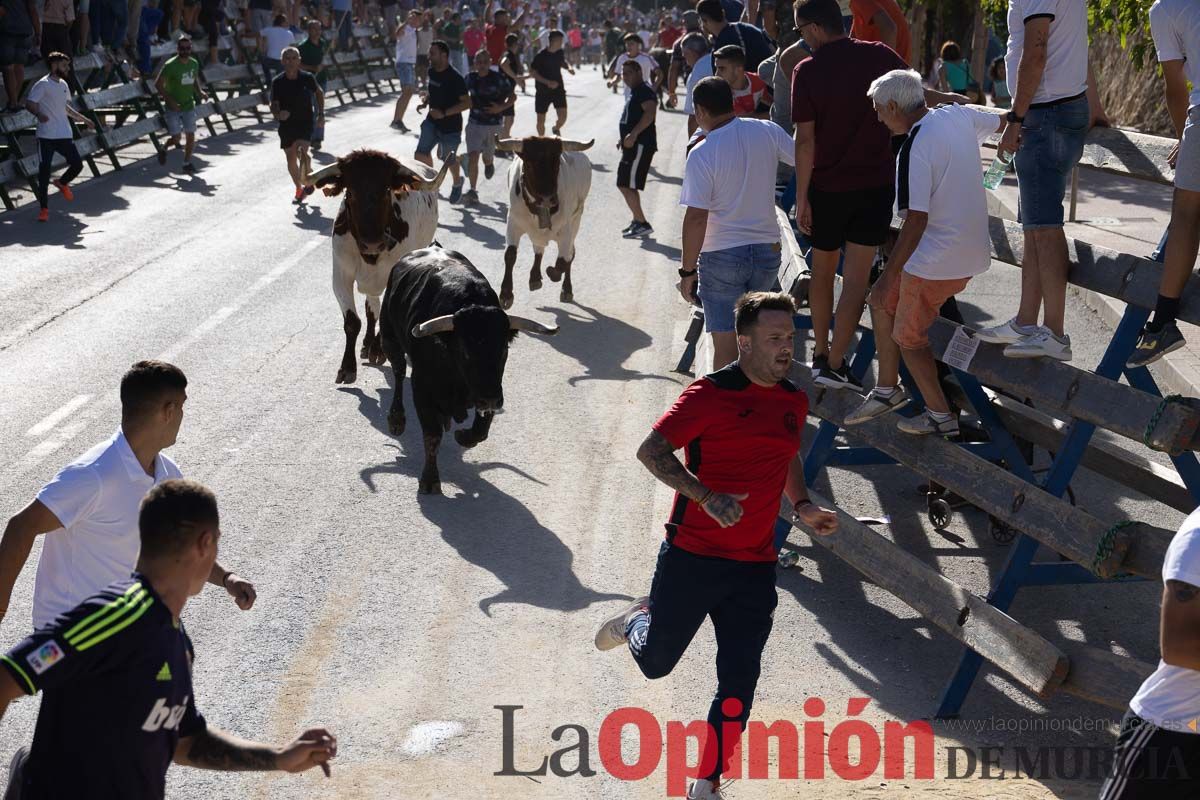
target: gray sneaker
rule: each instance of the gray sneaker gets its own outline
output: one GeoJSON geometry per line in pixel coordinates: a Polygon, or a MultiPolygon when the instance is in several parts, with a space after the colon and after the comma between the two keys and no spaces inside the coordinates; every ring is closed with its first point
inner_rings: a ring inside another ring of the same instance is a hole
{"type": "Polygon", "coordinates": [[[1126,362],[1126,368],[1144,367],[1156,361],[1169,353],[1179,349],[1184,346],[1185,340],[1175,323],[1168,323],[1159,332],[1154,332],[1144,329],[1133,353],[1126,362]]]}
{"type": "Polygon", "coordinates": [[[1039,326],[1025,327],[1017,325],[1015,317],[1001,324],[982,329],[975,333],[975,337],[984,342],[996,344],[1013,344],[1044,330],[1039,326]]]}
{"type": "Polygon", "coordinates": [[[900,408],[907,404],[908,396],[904,388],[897,388],[889,397],[878,394],[876,389],[872,389],[863,403],[856,409],[845,416],[843,423],[847,426],[857,425],[900,408]]]}
{"type": "Polygon", "coordinates": [[[1046,357],[1065,362],[1072,360],[1070,337],[1065,335],[1061,340],[1047,329],[1043,329],[1038,333],[1008,345],[1004,349],[1003,354],[1010,358],[1029,358],[1046,357]]]}
{"type": "Polygon", "coordinates": [[[476,190],[472,189],[465,192],[462,199],[465,204],[474,204],[479,202],[479,198],[476,190]]]}
{"type": "Polygon", "coordinates": [[[639,611],[648,608],[649,596],[642,596],[605,621],[596,633],[594,640],[596,648],[602,651],[610,650],[626,642],[626,627],[630,616],[639,611]]]}
{"type": "Polygon", "coordinates": [[[946,437],[958,435],[959,429],[957,414],[944,422],[936,422],[927,411],[913,418],[903,418],[898,421],[897,428],[903,432],[915,435],[925,435],[936,434],[946,437]]]}
{"type": "Polygon", "coordinates": [[[453,204],[457,203],[461,200],[463,192],[463,183],[453,184],[449,196],[448,201],[453,204]]]}

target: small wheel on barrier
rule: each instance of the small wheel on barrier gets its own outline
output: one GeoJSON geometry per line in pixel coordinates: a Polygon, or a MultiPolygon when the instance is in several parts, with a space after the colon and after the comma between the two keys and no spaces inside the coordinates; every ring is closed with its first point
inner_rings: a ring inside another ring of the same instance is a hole
{"type": "Polygon", "coordinates": [[[938,498],[936,499],[931,499],[928,504],[928,518],[933,526],[937,529],[944,529],[949,523],[951,518],[952,512],[951,506],[943,499],[938,498]]]}
{"type": "Polygon", "coordinates": [[[998,544],[1006,544],[1012,542],[1016,535],[1016,531],[1002,521],[993,516],[989,515],[989,533],[992,539],[998,544]]]}

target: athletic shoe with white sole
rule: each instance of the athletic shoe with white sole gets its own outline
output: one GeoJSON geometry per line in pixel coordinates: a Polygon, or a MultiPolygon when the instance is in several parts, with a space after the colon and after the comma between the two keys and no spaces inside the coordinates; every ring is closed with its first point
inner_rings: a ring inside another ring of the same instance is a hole
{"type": "Polygon", "coordinates": [[[837,389],[851,389],[862,393],[864,387],[860,380],[851,374],[846,362],[839,368],[834,368],[827,363],[817,371],[814,379],[817,384],[825,387],[837,389]]]}
{"type": "Polygon", "coordinates": [[[890,396],[880,394],[876,386],[869,394],[863,403],[856,409],[845,416],[844,425],[849,426],[860,424],[887,413],[897,410],[908,403],[908,395],[903,388],[896,388],[890,396]]]}
{"type": "Polygon", "coordinates": [[[458,184],[453,184],[448,199],[449,203],[456,204],[461,200],[463,192],[463,183],[456,183],[458,184]]]}
{"type": "Polygon", "coordinates": [[[1012,344],[1041,332],[1042,328],[1038,326],[1026,326],[1018,325],[1015,317],[1001,324],[982,329],[975,333],[975,337],[981,341],[996,344],[1012,344]]]}
{"type": "Polygon", "coordinates": [[[687,798],[689,800],[726,800],[726,796],[723,792],[723,789],[728,787],[732,780],[727,781],[719,785],[708,779],[696,779],[689,787],[687,798]]]}
{"type": "Polygon", "coordinates": [[[1143,367],[1184,346],[1185,340],[1175,323],[1168,323],[1156,332],[1144,329],[1133,353],[1126,362],[1126,368],[1132,368],[1143,367]]]}
{"type": "Polygon", "coordinates": [[[1048,330],[1044,329],[1035,335],[1027,337],[1020,341],[1007,345],[1003,352],[1006,357],[1015,358],[1029,358],[1046,357],[1065,362],[1072,360],[1070,337],[1065,335],[1060,339],[1048,330]]]}
{"type": "Polygon", "coordinates": [[[946,421],[936,421],[926,412],[912,418],[901,418],[896,426],[900,431],[915,435],[924,435],[937,434],[945,437],[958,435],[959,429],[957,415],[953,415],[946,421]]]}
{"type": "Polygon", "coordinates": [[[626,642],[626,628],[630,616],[637,612],[648,608],[649,596],[642,596],[605,621],[596,633],[594,640],[596,648],[602,651],[610,650],[626,642]]]}
{"type": "Polygon", "coordinates": [[[623,238],[635,238],[647,235],[653,232],[653,227],[647,222],[635,221],[631,226],[623,231],[623,238]]]}

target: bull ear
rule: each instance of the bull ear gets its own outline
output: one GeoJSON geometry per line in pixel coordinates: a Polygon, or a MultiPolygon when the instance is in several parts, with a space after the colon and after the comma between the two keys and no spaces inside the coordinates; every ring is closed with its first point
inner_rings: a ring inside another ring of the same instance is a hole
{"type": "Polygon", "coordinates": [[[345,188],[340,178],[329,178],[318,181],[315,185],[321,188],[323,192],[326,196],[335,196],[341,194],[345,188]]]}
{"type": "Polygon", "coordinates": [[[395,194],[400,195],[415,189],[416,179],[397,171],[392,178],[391,189],[395,194]]]}

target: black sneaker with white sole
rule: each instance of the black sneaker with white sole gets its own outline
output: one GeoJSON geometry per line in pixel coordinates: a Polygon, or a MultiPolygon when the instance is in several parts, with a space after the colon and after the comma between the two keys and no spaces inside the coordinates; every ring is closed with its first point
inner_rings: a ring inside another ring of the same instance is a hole
{"type": "Polygon", "coordinates": [[[635,222],[622,233],[624,238],[635,238],[647,235],[653,232],[653,227],[647,222],[635,222]]]}
{"type": "Polygon", "coordinates": [[[1179,349],[1186,343],[1176,324],[1172,322],[1165,325],[1157,333],[1148,329],[1143,330],[1135,349],[1125,364],[1127,368],[1134,368],[1146,366],[1158,360],[1167,354],[1179,349]]]}
{"type": "Polygon", "coordinates": [[[815,382],[820,385],[831,388],[840,389],[851,389],[861,393],[864,387],[859,379],[850,374],[848,367],[845,363],[839,368],[834,368],[827,363],[816,372],[815,382]]]}

